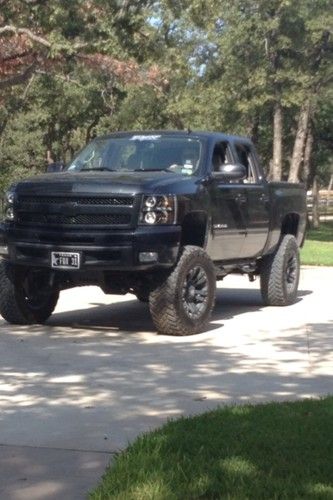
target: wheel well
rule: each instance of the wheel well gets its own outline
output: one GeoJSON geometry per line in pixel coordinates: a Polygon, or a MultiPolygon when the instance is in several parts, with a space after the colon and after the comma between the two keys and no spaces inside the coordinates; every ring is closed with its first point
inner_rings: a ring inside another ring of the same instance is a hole
{"type": "Polygon", "coordinates": [[[297,238],[299,222],[299,215],[294,213],[286,215],[282,222],[281,231],[281,235],[284,235],[289,234],[293,235],[297,238]]]}
{"type": "Polygon", "coordinates": [[[203,248],[205,244],[206,233],[207,223],[207,215],[203,212],[194,212],[186,215],[183,221],[182,226],[182,235],[181,242],[182,246],[189,245],[194,245],[203,248]]]}

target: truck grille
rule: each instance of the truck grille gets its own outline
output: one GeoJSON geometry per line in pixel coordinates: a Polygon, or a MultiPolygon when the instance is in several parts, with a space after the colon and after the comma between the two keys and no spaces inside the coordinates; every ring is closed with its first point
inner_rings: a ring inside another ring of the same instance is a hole
{"type": "Polygon", "coordinates": [[[70,195],[69,196],[56,194],[34,196],[26,194],[22,194],[18,196],[17,203],[15,207],[17,215],[17,223],[21,226],[27,225],[50,226],[55,227],[63,225],[70,226],[86,225],[87,226],[116,226],[129,227],[132,222],[132,218],[134,214],[135,196],[126,196],[116,195],[112,196],[70,195]]]}
{"type": "Polygon", "coordinates": [[[65,216],[58,214],[35,214],[23,213],[18,216],[18,222],[21,224],[55,224],[78,225],[78,224],[85,225],[93,225],[97,224],[102,225],[128,225],[131,219],[130,215],[126,214],[84,214],[65,216]]]}

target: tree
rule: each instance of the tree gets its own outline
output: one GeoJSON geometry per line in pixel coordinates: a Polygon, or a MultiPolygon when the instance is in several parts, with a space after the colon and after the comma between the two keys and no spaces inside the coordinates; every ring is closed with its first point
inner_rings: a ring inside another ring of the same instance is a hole
{"type": "MultiPolygon", "coordinates": [[[[33,122],[44,148],[54,159],[67,158],[95,133],[121,129],[168,128],[210,129],[251,136],[267,166],[269,178],[275,180],[300,178],[309,184],[316,174],[320,183],[325,179],[332,152],[322,137],[331,128],[329,87],[332,64],[330,60],[332,45],[329,27],[332,15],[328,0],[317,2],[289,0],[196,0],[125,2],[114,0],[56,0],[52,3],[41,0],[0,0],[1,11],[0,30],[0,136],[5,150],[17,117],[22,115],[23,122],[34,113],[43,118],[39,123],[33,122]]],[[[7,154],[1,167],[6,168],[12,162],[7,154]]],[[[37,168],[43,169],[44,155],[37,168]]]]}
{"type": "Polygon", "coordinates": [[[146,20],[143,11],[147,2],[134,3],[101,0],[89,2],[78,0],[65,1],[57,0],[51,4],[41,0],[12,1],[0,0],[1,9],[0,20],[0,110],[1,169],[9,174],[2,178],[7,185],[11,176],[24,175],[33,157],[17,154],[27,138],[24,127],[16,127],[19,122],[27,124],[28,116],[31,120],[29,129],[34,126],[36,152],[33,164],[37,170],[43,170],[47,156],[54,159],[68,159],[84,141],[88,141],[102,118],[112,116],[120,102],[126,95],[126,88],[134,85],[138,88],[145,86],[151,87],[153,92],[158,92],[168,83],[156,64],[148,64],[141,58],[146,40],[146,20]],[[16,147],[10,141],[14,133],[17,142],[16,147]],[[40,156],[40,144],[44,149],[44,155],[40,156]]]}
{"type": "MultiPolygon", "coordinates": [[[[115,86],[129,83],[139,85],[150,84],[158,88],[166,83],[156,66],[150,67],[139,64],[140,54],[138,38],[145,40],[144,26],[145,22],[142,12],[146,2],[137,3],[110,1],[98,1],[86,2],[82,0],[61,1],[57,0],[49,4],[41,0],[31,0],[22,2],[1,0],[0,29],[0,90],[2,94],[0,104],[5,107],[12,98],[19,95],[13,88],[20,85],[26,85],[25,96],[35,76],[45,75],[77,84],[77,68],[81,68],[84,74],[89,69],[93,75],[100,74],[106,88],[101,88],[104,98],[115,86]]],[[[2,110],[4,117],[0,130],[0,134],[6,124],[6,112],[2,110]]]]}
{"type": "MultiPolygon", "coordinates": [[[[301,175],[301,165],[302,167],[305,151],[306,143],[308,148],[313,145],[313,141],[307,141],[307,137],[311,133],[311,119],[314,115],[321,95],[326,92],[326,88],[333,82],[333,66],[331,57],[333,52],[332,35],[330,30],[333,24],[333,17],[329,2],[323,0],[317,4],[310,2],[303,3],[301,10],[304,18],[305,32],[303,50],[300,59],[302,72],[304,76],[301,91],[301,100],[298,118],[296,136],[292,156],[288,180],[296,182],[301,175]]],[[[309,149],[306,154],[309,156],[309,149]]]]}
{"type": "Polygon", "coordinates": [[[194,103],[194,107],[203,117],[203,122],[207,121],[207,108],[210,116],[216,115],[211,122],[221,126],[226,123],[231,131],[251,135],[263,153],[270,166],[268,174],[272,180],[279,180],[283,177],[297,181],[303,159],[310,118],[315,122],[316,101],[329,83],[329,59],[331,48],[329,27],[333,18],[327,0],[313,3],[308,0],[300,4],[294,0],[237,0],[233,2],[196,0],[190,3],[184,1],[183,5],[188,7],[187,15],[195,26],[189,30],[202,29],[206,33],[203,44],[211,50],[205,50],[204,71],[198,76],[196,90],[200,92],[201,102],[205,102],[204,111],[194,103]]]}

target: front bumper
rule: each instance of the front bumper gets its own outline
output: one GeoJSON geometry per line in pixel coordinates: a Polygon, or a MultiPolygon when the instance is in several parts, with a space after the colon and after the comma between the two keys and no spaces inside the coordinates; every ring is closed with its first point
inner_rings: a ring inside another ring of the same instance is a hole
{"type": "Polygon", "coordinates": [[[181,226],[143,226],[133,230],[114,230],[106,231],[68,230],[64,229],[55,231],[42,229],[20,229],[11,224],[0,223],[0,256],[15,264],[51,268],[51,252],[79,252],[81,256],[81,265],[80,270],[146,270],[161,267],[171,267],[176,263],[180,246],[181,226]],[[138,256],[142,252],[156,252],[158,257],[156,262],[148,263],[141,263],[138,256]]]}

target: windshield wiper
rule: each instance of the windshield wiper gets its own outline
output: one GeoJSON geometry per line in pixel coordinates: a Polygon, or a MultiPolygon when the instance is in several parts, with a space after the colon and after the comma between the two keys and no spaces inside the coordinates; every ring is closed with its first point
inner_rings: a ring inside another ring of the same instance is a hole
{"type": "Polygon", "coordinates": [[[139,169],[132,170],[135,172],[170,172],[170,170],[166,169],[160,169],[156,168],[150,169],[139,168],[139,169]]]}
{"type": "Polygon", "coordinates": [[[93,171],[105,171],[114,172],[117,170],[107,168],[105,167],[99,167],[95,168],[84,168],[80,170],[80,172],[93,171]]]}

